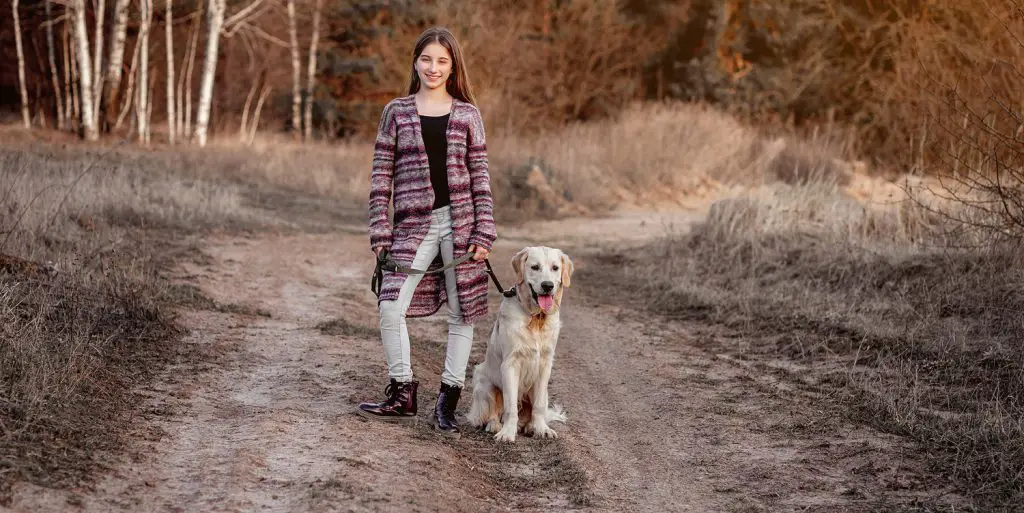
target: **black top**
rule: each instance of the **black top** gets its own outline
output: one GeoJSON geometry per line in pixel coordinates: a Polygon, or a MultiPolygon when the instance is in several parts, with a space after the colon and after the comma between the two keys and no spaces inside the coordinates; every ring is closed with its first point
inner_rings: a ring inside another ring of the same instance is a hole
{"type": "Polygon", "coordinates": [[[447,142],[446,131],[450,113],[442,116],[428,116],[420,115],[423,140],[428,157],[431,183],[434,194],[434,203],[432,208],[436,209],[450,204],[446,163],[447,151],[447,142]]]}

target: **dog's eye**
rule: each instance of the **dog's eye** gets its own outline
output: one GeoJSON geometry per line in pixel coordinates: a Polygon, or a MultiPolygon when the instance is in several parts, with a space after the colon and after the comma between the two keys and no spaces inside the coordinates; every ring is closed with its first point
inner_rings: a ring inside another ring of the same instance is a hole
{"type": "Polygon", "coordinates": [[[535,264],[530,268],[536,271],[539,271],[541,268],[540,264],[535,264]]]}
{"type": "Polygon", "coordinates": [[[556,265],[552,267],[553,272],[554,271],[558,271],[559,269],[560,268],[556,265]]]}

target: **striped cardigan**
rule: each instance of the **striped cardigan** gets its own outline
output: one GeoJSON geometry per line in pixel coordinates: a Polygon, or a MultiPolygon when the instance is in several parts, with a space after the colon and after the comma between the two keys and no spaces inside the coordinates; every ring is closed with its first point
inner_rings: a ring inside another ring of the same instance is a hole
{"type": "MultiPolygon", "coordinates": [[[[385,106],[379,124],[374,150],[369,201],[369,234],[371,249],[387,247],[398,264],[410,267],[418,249],[429,229],[434,196],[430,181],[429,163],[422,137],[420,121],[413,95],[394,99],[385,106]],[[394,200],[393,223],[388,220],[389,203],[394,200]]],[[[455,258],[465,254],[472,243],[490,250],[496,238],[484,127],[480,113],[474,105],[454,98],[447,130],[447,167],[455,258]]],[[[484,261],[469,260],[455,267],[459,303],[466,323],[471,323],[486,316],[488,284],[484,261]]],[[[442,274],[428,274],[418,283],[406,317],[422,317],[432,315],[448,300],[442,274]]],[[[407,274],[385,271],[378,301],[396,299],[407,274]]],[[[434,270],[443,265],[439,255],[426,270],[434,270]]]]}

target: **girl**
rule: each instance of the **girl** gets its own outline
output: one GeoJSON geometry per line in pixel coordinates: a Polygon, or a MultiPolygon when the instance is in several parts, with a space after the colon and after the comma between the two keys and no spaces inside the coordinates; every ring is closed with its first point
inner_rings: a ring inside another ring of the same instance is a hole
{"type": "Polygon", "coordinates": [[[432,272],[469,253],[473,256],[437,274],[386,272],[379,295],[380,327],[390,379],[383,403],[360,403],[358,413],[368,418],[395,421],[415,420],[417,412],[417,381],[413,380],[406,318],[433,315],[445,301],[448,305],[448,342],[440,392],[430,422],[446,435],[460,436],[454,413],[463,387],[473,336],[473,322],[487,316],[485,261],[496,238],[483,122],[473,97],[460,46],[451,32],[443,28],[430,28],[415,43],[408,96],[396,98],[385,106],[379,123],[374,152],[369,203],[369,231],[371,248],[379,257],[386,250],[397,265],[432,272]],[[389,200],[394,197],[394,226],[388,220],[389,200]]]}

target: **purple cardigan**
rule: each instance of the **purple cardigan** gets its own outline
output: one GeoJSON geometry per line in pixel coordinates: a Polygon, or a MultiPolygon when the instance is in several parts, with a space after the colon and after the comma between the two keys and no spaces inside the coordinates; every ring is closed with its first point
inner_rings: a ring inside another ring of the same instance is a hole
{"type": "MultiPolygon", "coordinates": [[[[374,152],[369,200],[369,235],[371,248],[388,247],[395,262],[410,267],[418,248],[428,231],[434,196],[430,181],[429,162],[422,138],[421,127],[414,96],[395,98],[385,106],[379,123],[374,152]],[[389,202],[394,199],[394,225],[388,220],[389,202]]],[[[472,243],[490,250],[496,238],[484,127],[481,115],[474,105],[454,98],[447,130],[447,167],[455,258],[465,254],[472,243]]],[[[469,260],[455,267],[459,302],[465,322],[471,323],[486,316],[488,284],[484,261],[469,260]]],[[[422,317],[432,315],[448,300],[442,274],[426,274],[417,286],[410,306],[406,313],[407,317],[422,317]]],[[[385,271],[379,300],[395,300],[407,274],[385,271]]],[[[439,255],[427,269],[434,270],[444,265],[439,255]]]]}

